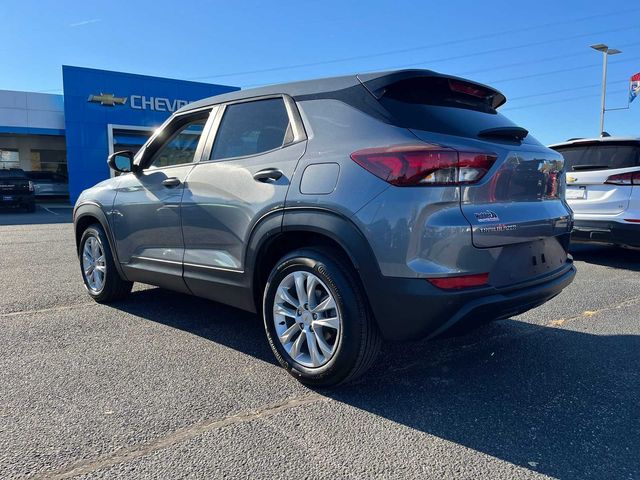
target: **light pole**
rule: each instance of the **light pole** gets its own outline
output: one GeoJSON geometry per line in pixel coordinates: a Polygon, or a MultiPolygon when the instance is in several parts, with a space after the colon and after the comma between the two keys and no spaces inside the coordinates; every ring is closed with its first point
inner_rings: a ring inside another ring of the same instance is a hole
{"type": "Polygon", "coordinates": [[[603,53],[603,64],[602,87],[601,109],[600,122],[600,136],[603,136],[604,132],[604,117],[605,113],[606,89],[607,68],[607,64],[608,56],[623,53],[619,50],[610,48],[604,44],[596,44],[589,46],[592,48],[603,53]]]}

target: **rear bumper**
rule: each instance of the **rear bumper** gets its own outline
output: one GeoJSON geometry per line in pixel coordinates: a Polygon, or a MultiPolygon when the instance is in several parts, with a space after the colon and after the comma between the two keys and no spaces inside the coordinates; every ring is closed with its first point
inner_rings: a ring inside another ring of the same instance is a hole
{"type": "Polygon", "coordinates": [[[621,245],[635,247],[640,247],[640,224],[633,224],[611,221],[575,220],[571,237],[572,241],[579,242],[588,242],[610,244],[621,245]]]}
{"type": "Polygon", "coordinates": [[[574,280],[576,269],[570,259],[559,269],[553,272],[513,286],[497,289],[492,287],[466,290],[455,292],[440,290],[424,279],[386,278],[380,279],[378,286],[367,285],[371,307],[384,338],[391,341],[413,340],[426,337],[433,338],[453,329],[477,325],[496,319],[505,318],[523,313],[546,302],[557,295],[574,280]]]}

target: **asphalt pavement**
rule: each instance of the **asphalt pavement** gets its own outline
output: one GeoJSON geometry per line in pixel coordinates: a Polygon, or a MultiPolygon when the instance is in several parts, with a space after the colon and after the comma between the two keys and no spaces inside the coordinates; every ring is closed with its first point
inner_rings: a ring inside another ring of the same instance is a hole
{"type": "Polygon", "coordinates": [[[220,304],[137,284],[129,299],[109,306],[94,304],[83,290],[68,211],[40,210],[35,214],[0,213],[0,478],[419,478],[512,479],[517,478],[640,479],[640,252],[585,246],[574,251],[578,272],[575,282],[554,300],[521,316],[487,325],[463,337],[405,344],[387,344],[373,369],[355,384],[330,391],[305,389],[274,363],[258,317],[220,304]]]}

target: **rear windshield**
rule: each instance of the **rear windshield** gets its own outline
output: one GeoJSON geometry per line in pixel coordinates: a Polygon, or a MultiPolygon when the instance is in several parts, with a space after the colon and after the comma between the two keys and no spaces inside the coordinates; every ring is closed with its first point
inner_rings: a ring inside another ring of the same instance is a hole
{"type": "MultiPolygon", "coordinates": [[[[474,138],[483,130],[517,126],[491,106],[491,99],[483,95],[483,91],[479,88],[475,91],[454,91],[450,86],[448,78],[414,78],[400,81],[390,85],[380,99],[380,103],[389,111],[399,125],[408,128],[474,138]]],[[[487,90],[487,94],[492,93],[487,90]]]]}
{"type": "Polygon", "coordinates": [[[640,147],[636,144],[603,144],[600,143],[592,145],[580,145],[556,148],[564,157],[567,171],[582,171],[626,168],[640,166],[640,147]]]}

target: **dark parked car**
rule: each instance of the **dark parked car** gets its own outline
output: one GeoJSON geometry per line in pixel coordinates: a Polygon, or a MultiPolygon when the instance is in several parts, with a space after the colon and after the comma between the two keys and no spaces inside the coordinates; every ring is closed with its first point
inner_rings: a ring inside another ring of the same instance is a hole
{"type": "Polygon", "coordinates": [[[22,169],[11,168],[9,169],[0,169],[0,206],[5,207],[5,206],[23,208],[30,212],[35,212],[35,207],[34,186],[22,169]]]}
{"type": "Polygon", "coordinates": [[[470,81],[423,70],[402,71],[348,76],[244,90],[192,103],[173,114],[136,155],[122,151],[109,156],[109,166],[122,174],[82,192],[74,209],[74,222],[82,276],[89,295],[101,303],[127,296],[134,282],[142,282],[208,298],[261,314],[274,357],[293,375],[309,385],[331,386],[357,377],[372,364],[382,339],[403,340],[437,336],[458,326],[471,326],[525,312],[556,296],[573,280],[576,271],[567,252],[573,217],[563,198],[562,155],[545,147],[497,111],[507,99],[496,90],[470,81]]]}
{"type": "Polygon", "coordinates": [[[62,175],[54,172],[44,171],[27,171],[26,174],[32,182],[34,186],[35,196],[41,198],[67,197],[69,196],[68,183],[68,179],[62,175]]]}

